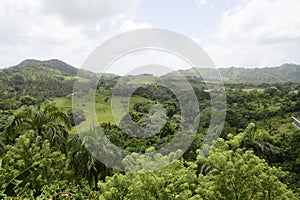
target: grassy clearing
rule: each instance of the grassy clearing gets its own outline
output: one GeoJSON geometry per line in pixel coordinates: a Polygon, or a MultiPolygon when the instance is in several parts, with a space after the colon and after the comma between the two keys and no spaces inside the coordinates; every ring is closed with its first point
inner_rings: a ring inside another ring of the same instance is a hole
{"type": "Polygon", "coordinates": [[[65,97],[61,98],[55,98],[52,100],[62,111],[66,112],[72,109],[72,101],[71,97],[65,97]]]}
{"type": "Polygon", "coordinates": [[[265,89],[261,88],[246,88],[242,89],[242,91],[249,92],[255,91],[255,90],[259,92],[264,92],[265,89]]]}
{"type": "MultiPolygon", "coordinates": [[[[297,127],[292,124],[291,116],[293,115],[289,114],[291,113],[287,114],[283,117],[277,116],[272,117],[268,119],[269,123],[270,123],[273,130],[274,133],[275,131],[275,135],[279,136],[279,134],[277,133],[292,134],[296,129],[297,131],[297,127]]],[[[258,127],[262,129],[268,130],[268,125],[262,120],[257,122],[256,122],[258,127]]]]}
{"type": "Polygon", "coordinates": [[[90,80],[88,79],[77,76],[63,76],[64,80],[74,80],[75,79],[79,82],[90,82],[90,80]]]}
{"type": "Polygon", "coordinates": [[[154,76],[144,75],[140,75],[136,76],[131,76],[128,82],[126,83],[129,84],[151,84],[157,81],[158,78],[154,76]]]}
{"type": "MultiPolygon", "coordinates": [[[[97,125],[97,123],[104,123],[119,124],[120,122],[127,112],[128,106],[126,99],[128,98],[118,96],[111,99],[110,97],[106,102],[107,93],[102,94],[96,94],[95,107],[93,105],[90,101],[88,96],[84,96],[77,98],[75,102],[77,102],[73,105],[75,109],[76,108],[83,110],[86,118],[86,121],[80,123],[76,128],[78,130],[86,131],[92,129],[92,124],[97,125]],[[93,113],[95,109],[96,113],[93,113]],[[93,115],[96,114],[96,116],[93,115]]],[[[56,98],[52,100],[57,106],[65,112],[72,110],[72,97],[64,97],[62,98],[56,98]]],[[[129,103],[129,108],[132,108],[135,103],[148,102],[151,100],[139,96],[135,96],[130,98],[129,103]]],[[[70,133],[76,133],[75,128],[70,133]]]]}

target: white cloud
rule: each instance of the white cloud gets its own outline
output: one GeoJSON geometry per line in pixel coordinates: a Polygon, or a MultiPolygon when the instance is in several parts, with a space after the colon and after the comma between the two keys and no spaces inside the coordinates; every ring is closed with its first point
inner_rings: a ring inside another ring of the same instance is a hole
{"type": "Polygon", "coordinates": [[[0,68],[14,65],[27,58],[46,59],[57,58],[79,67],[90,52],[106,39],[117,33],[119,28],[124,21],[128,19],[132,19],[135,15],[136,10],[139,5],[139,0],[126,0],[122,1],[114,0],[110,1],[102,0],[86,0],[70,1],[64,0],[60,1],[40,0],[0,0],[0,68]]]}
{"type": "Polygon", "coordinates": [[[299,13],[300,7],[300,0],[267,0],[263,1],[259,0],[251,0],[237,6],[233,9],[224,13],[221,21],[220,28],[214,36],[211,44],[206,46],[206,49],[218,66],[230,66],[234,65],[239,66],[255,66],[278,65],[279,63],[290,62],[295,62],[300,63],[300,60],[294,51],[300,52],[300,48],[299,44],[300,40],[300,17],[299,13]]]}
{"type": "Polygon", "coordinates": [[[140,0],[121,0],[123,1],[115,0],[78,0],[74,1],[68,0],[61,0],[57,1],[49,0],[43,0],[43,11],[49,14],[55,14],[60,16],[64,20],[71,23],[82,23],[80,24],[94,23],[105,18],[113,17],[118,16],[123,17],[127,15],[130,15],[135,12],[139,4],[140,0]]]}
{"type": "MultiPolygon", "coordinates": [[[[0,0],[0,68],[14,65],[26,58],[46,59],[57,58],[79,67],[90,52],[103,41],[118,33],[139,28],[152,28],[151,24],[136,18],[136,12],[139,7],[140,0],[82,0],[74,1],[62,0],[58,1],[44,0],[0,0]]],[[[300,4],[299,0],[242,0],[240,4],[223,14],[219,28],[210,38],[200,38],[202,45],[218,66],[255,66],[278,65],[279,63],[290,62],[300,63],[299,55],[300,49],[300,4]]],[[[211,1],[195,0],[199,4],[208,8],[211,1]]],[[[177,28],[175,20],[173,25],[177,28]]],[[[213,9],[217,12],[219,8],[213,9]]]]}
{"type": "Polygon", "coordinates": [[[206,0],[195,0],[197,5],[200,7],[202,7],[202,6],[206,5],[206,0]]]}
{"type": "Polygon", "coordinates": [[[139,50],[126,55],[121,57],[113,63],[107,71],[115,73],[122,75],[128,74],[149,73],[157,75],[161,75],[175,70],[192,68],[192,66],[181,58],[171,53],[166,52],[157,50],[143,49],[145,50],[139,50]]]}
{"type": "Polygon", "coordinates": [[[131,20],[125,20],[122,24],[119,30],[119,32],[124,32],[136,29],[147,28],[152,28],[152,26],[148,23],[146,22],[142,23],[138,23],[134,22],[131,20]]]}

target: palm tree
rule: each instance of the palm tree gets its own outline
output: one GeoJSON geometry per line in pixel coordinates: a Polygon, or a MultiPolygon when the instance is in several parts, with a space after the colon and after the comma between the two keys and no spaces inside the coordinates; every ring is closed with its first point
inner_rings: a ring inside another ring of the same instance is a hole
{"type": "Polygon", "coordinates": [[[268,161],[270,161],[277,151],[277,148],[271,144],[271,138],[268,132],[261,130],[255,130],[255,126],[250,130],[245,130],[245,134],[240,144],[240,147],[246,149],[252,149],[257,156],[264,159],[268,161]]]}
{"type": "Polygon", "coordinates": [[[69,142],[69,144],[71,152],[69,157],[70,161],[70,165],[75,169],[76,174],[83,177],[89,181],[90,185],[94,184],[95,191],[96,190],[98,190],[98,185],[97,187],[98,179],[100,179],[104,180],[106,176],[110,174],[110,169],[104,164],[98,160],[96,158],[94,154],[87,149],[89,145],[94,145],[95,143],[94,137],[89,134],[93,134],[93,131],[90,131],[88,134],[80,137],[77,135],[73,135],[69,142]]]}
{"type": "Polygon", "coordinates": [[[10,121],[5,129],[6,139],[14,141],[16,137],[26,130],[31,130],[37,135],[42,136],[43,140],[48,139],[52,145],[59,147],[62,152],[66,153],[67,151],[66,147],[67,147],[68,132],[71,127],[71,123],[69,118],[66,114],[61,111],[54,105],[48,102],[41,104],[35,106],[27,107],[21,112],[14,115],[11,121],[10,121]]]}
{"type": "Polygon", "coordinates": [[[0,136],[0,158],[1,156],[5,151],[5,144],[3,140],[1,133],[0,136]]]}

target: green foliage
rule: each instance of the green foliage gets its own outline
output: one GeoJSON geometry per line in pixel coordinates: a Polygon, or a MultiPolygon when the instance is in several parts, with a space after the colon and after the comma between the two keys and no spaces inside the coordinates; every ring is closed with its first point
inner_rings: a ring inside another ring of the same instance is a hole
{"type": "MultiPolygon", "coordinates": [[[[238,68],[234,67],[228,68],[219,68],[218,70],[226,83],[237,84],[237,83],[246,84],[254,84],[252,85],[265,84],[286,83],[290,82],[299,83],[300,69],[299,65],[289,64],[284,64],[278,67],[258,68],[238,68]]],[[[187,77],[195,79],[203,79],[201,78],[195,68],[188,70],[180,70],[179,73],[187,77]]],[[[214,80],[215,76],[215,70],[207,68],[201,68],[201,75],[209,80],[214,80]]],[[[167,76],[173,76],[179,72],[174,72],[166,75],[167,76]]]]}
{"type": "Polygon", "coordinates": [[[68,170],[68,164],[65,155],[58,151],[52,151],[51,146],[48,140],[44,140],[39,136],[35,138],[32,133],[28,132],[26,134],[22,135],[16,139],[15,145],[8,145],[5,147],[6,153],[2,158],[2,164],[0,168],[0,183],[2,192],[9,196],[14,196],[33,197],[39,195],[42,191],[42,187],[53,184],[57,184],[61,181],[66,181],[71,176],[72,172],[68,170]]]}
{"type": "Polygon", "coordinates": [[[36,135],[40,136],[44,139],[48,139],[51,143],[51,144],[56,146],[66,153],[67,140],[68,136],[68,131],[71,125],[68,116],[62,112],[55,106],[49,103],[45,103],[32,107],[27,107],[21,112],[14,115],[12,119],[8,124],[5,131],[8,140],[14,140],[20,132],[20,130],[32,130],[36,135]]]}
{"type": "MultiPolygon", "coordinates": [[[[173,140],[181,127],[181,109],[196,110],[186,97],[186,104],[181,106],[171,90],[153,83],[159,78],[151,75],[127,76],[121,78],[112,74],[103,74],[96,91],[96,109],[101,111],[96,117],[106,123],[100,125],[109,141],[120,148],[133,153],[121,162],[127,171],[121,172],[111,169],[95,158],[103,152],[102,139],[98,141],[99,127],[91,127],[93,131],[87,131],[79,135],[69,135],[72,121],[81,126],[93,119],[88,111],[76,110],[70,111],[72,93],[82,97],[78,104],[83,105],[89,100],[85,93],[90,82],[86,77],[95,78],[96,74],[86,71],[81,78],[73,78],[78,73],[76,69],[58,60],[43,61],[27,60],[17,66],[0,71],[0,198],[55,199],[59,198],[84,199],[241,199],[299,199],[300,184],[299,131],[291,123],[290,116],[300,116],[299,66],[287,65],[278,68],[260,69],[240,69],[234,68],[220,69],[226,83],[236,83],[226,85],[227,105],[227,116],[221,138],[213,142],[214,147],[202,146],[210,121],[211,109],[210,94],[205,92],[206,86],[202,79],[197,76],[195,69],[179,72],[185,75],[194,90],[199,102],[200,113],[194,123],[199,123],[199,128],[192,144],[186,152],[176,152],[164,155],[155,152],[173,140]],[[145,87],[139,87],[134,93],[129,103],[129,114],[125,115],[121,106],[131,86],[142,82],[146,82],[145,87]],[[117,95],[116,114],[120,118],[118,122],[113,122],[110,105],[112,92],[117,95]],[[54,98],[60,108],[48,103],[40,103],[49,98],[54,98]],[[78,83],[79,91],[72,91],[74,80],[78,83]],[[143,136],[154,135],[150,138],[134,136],[139,134],[143,136]],[[94,153],[88,152],[90,148],[97,149],[94,153]],[[120,87],[113,91],[118,81],[120,87]],[[291,80],[295,83],[283,83],[291,80]],[[61,110],[70,112],[65,114],[61,110]],[[138,126],[146,129],[134,128],[138,126]]],[[[168,82],[180,92],[182,82],[169,74],[160,78],[168,82]]],[[[203,73],[210,77],[210,71],[203,68],[203,73]]]]}
{"type": "Polygon", "coordinates": [[[26,95],[28,96],[22,96],[20,99],[21,104],[25,106],[29,106],[33,105],[37,103],[37,99],[33,97],[26,95]]]}
{"type": "Polygon", "coordinates": [[[78,125],[82,122],[86,120],[85,116],[83,111],[78,109],[74,109],[70,111],[69,110],[68,115],[69,116],[72,126],[78,125]]]}
{"type": "Polygon", "coordinates": [[[287,186],[278,179],[286,174],[280,170],[274,167],[270,167],[266,162],[258,157],[251,151],[242,152],[242,149],[231,150],[224,140],[219,139],[215,148],[211,154],[206,158],[199,157],[199,163],[205,163],[211,167],[211,170],[205,175],[199,175],[199,182],[200,186],[197,190],[197,193],[207,199],[283,199],[297,199],[297,195],[287,188],[287,186]]]}
{"type": "Polygon", "coordinates": [[[72,93],[74,81],[72,80],[65,80],[61,78],[62,76],[59,71],[57,71],[39,66],[23,66],[21,67],[17,66],[0,71],[0,92],[1,96],[0,98],[3,103],[9,104],[13,101],[19,102],[21,96],[30,96],[35,98],[39,101],[43,101],[45,98],[56,97],[62,97],[72,93]]]}
{"type": "Polygon", "coordinates": [[[40,66],[42,67],[56,70],[62,73],[63,75],[67,76],[76,75],[77,73],[77,69],[59,60],[54,59],[46,61],[42,61],[30,59],[27,59],[20,63],[18,66],[24,67],[29,66],[40,66]]]}
{"type": "MultiPolygon", "coordinates": [[[[187,199],[193,196],[193,191],[195,190],[197,182],[196,170],[195,169],[197,165],[190,163],[186,163],[182,160],[177,160],[172,164],[167,167],[154,172],[142,173],[126,173],[125,175],[117,174],[111,177],[107,177],[106,182],[99,182],[100,192],[100,199],[114,200],[117,199],[139,199],[144,200],[153,199],[187,199]]],[[[163,158],[167,160],[167,157],[163,158]]]]}
{"type": "Polygon", "coordinates": [[[76,176],[79,177],[86,179],[89,183],[91,188],[98,190],[97,182],[100,179],[104,180],[107,175],[110,175],[111,171],[111,170],[98,160],[96,158],[94,154],[87,149],[89,146],[94,144],[94,137],[90,134],[95,134],[93,132],[89,133],[88,133],[84,136],[82,133],[80,137],[78,135],[74,135],[69,142],[70,148],[70,153],[69,160],[71,168],[74,169],[76,176]]]}

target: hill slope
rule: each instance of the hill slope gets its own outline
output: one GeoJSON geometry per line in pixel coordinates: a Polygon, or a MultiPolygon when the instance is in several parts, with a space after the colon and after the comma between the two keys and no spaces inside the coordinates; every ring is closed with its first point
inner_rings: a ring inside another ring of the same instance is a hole
{"type": "Polygon", "coordinates": [[[43,101],[45,98],[56,97],[61,97],[67,95],[71,93],[73,89],[74,81],[73,79],[65,79],[58,70],[56,70],[39,66],[17,66],[6,69],[0,71],[0,103],[5,107],[9,107],[14,108],[18,107],[19,101],[22,96],[31,96],[35,98],[39,101],[43,101]]]}
{"type": "Polygon", "coordinates": [[[62,74],[63,75],[67,76],[76,75],[78,70],[70,65],[66,63],[56,59],[46,60],[48,61],[43,61],[31,59],[26,59],[18,65],[16,65],[21,67],[24,66],[38,66],[53,69],[60,71],[62,74]]]}
{"type": "MultiPolygon", "coordinates": [[[[73,92],[74,81],[77,81],[84,85],[90,83],[90,80],[98,81],[97,74],[87,71],[81,71],[81,76],[77,78],[76,77],[78,71],[79,70],[61,61],[53,59],[46,61],[42,61],[29,59],[22,61],[19,65],[5,69],[0,70],[0,103],[2,107],[6,104],[12,106],[20,104],[20,98],[23,96],[29,95],[41,101],[46,98],[67,96],[73,92]]],[[[269,84],[294,82],[295,83],[300,83],[300,65],[289,64],[285,64],[279,67],[265,68],[237,68],[233,67],[229,68],[220,68],[219,71],[225,83],[251,84],[256,85],[265,83],[269,84]]],[[[176,82],[176,73],[180,73],[185,76],[193,78],[202,79],[194,68],[189,70],[181,70],[167,74],[165,77],[171,76],[175,76],[175,79],[168,79],[176,82]]],[[[210,69],[200,69],[203,76],[204,76],[209,80],[214,80],[215,75],[215,71],[210,69]]],[[[108,83],[117,81],[118,76],[111,74],[104,74],[101,80],[108,83]]],[[[141,76],[134,76],[138,79],[147,80],[141,76]]]]}
{"type": "MultiPolygon", "coordinates": [[[[234,67],[228,68],[220,68],[218,69],[225,83],[231,83],[254,84],[254,85],[266,83],[268,84],[281,83],[285,83],[289,82],[298,83],[300,82],[300,65],[290,64],[285,64],[278,67],[254,68],[238,68],[234,67]]],[[[215,70],[210,69],[206,68],[200,69],[201,75],[205,77],[209,80],[214,80],[215,74],[215,70]]],[[[191,69],[187,70],[179,70],[178,72],[184,76],[198,78],[202,79],[198,73],[195,69],[191,69]]],[[[175,74],[171,72],[165,76],[172,76],[175,74]]]]}
{"type": "Polygon", "coordinates": [[[300,65],[290,64],[285,64],[278,67],[266,68],[226,68],[220,69],[220,72],[223,77],[225,82],[232,83],[246,83],[259,84],[266,83],[270,84],[279,83],[284,83],[288,82],[299,83],[300,81],[300,65]]]}

